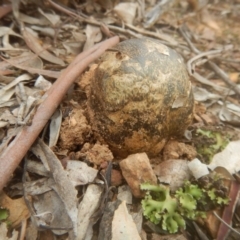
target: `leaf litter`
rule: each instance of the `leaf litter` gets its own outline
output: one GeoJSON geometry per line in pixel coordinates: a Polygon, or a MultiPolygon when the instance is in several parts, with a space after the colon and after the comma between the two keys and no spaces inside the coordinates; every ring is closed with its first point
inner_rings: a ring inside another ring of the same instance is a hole
{"type": "MultiPolygon", "coordinates": [[[[158,183],[168,183],[173,192],[182,187],[185,181],[193,178],[191,171],[196,172],[195,178],[209,182],[211,171],[218,172],[221,167],[228,195],[231,199],[230,204],[212,212],[208,212],[205,221],[188,222],[186,229],[182,229],[181,239],[202,239],[203,234],[207,239],[237,239],[235,229],[239,229],[239,182],[238,173],[240,169],[238,148],[240,136],[239,127],[240,118],[239,45],[239,27],[236,23],[239,18],[239,5],[237,1],[226,2],[216,1],[211,4],[207,1],[140,1],[136,2],[126,1],[116,4],[110,1],[94,1],[86,0],[83,4],[65,0],[62,4],[50,0],[37,4],[32,1],[27,4],[23,1],[13,2],[12,13],[10,8],[3,10],[4,5],[0,6],[1,57],[0,68],[0,154],[6,158],[6,151],[14,142],[25,128],[31,125],[39,106],[53,91],[53,81],[66,72],[65,68],[81,51],[89,49],[107,37],[118,35],[122,41],[129,38],[146,36],[159,39],[163,43],[176,49],[185,58],[193,86],[195,101],[194,121],[188,130],[188,137],[169,142],[159,156],[152,159],[138,154],[131,156],[131,161],[115,158],[107,146],[96,141],[88,120],[86,103],[89,84],[89,76],[87,72],[82,76],[78,75],[78,85],[74,80],[63,99],[55,103],[55,113],[36,121],[43,121],[41,128],[33,139],[34,145],[24,146],[25,152],[4,178],[1,188],[0,208],[14,209],[16,201],[20,201],[17,225],[14,219],[17,214],[11,211],[7,221],[0,221],[0,228],[5,239],[16,239],[17,234],[22,239],[44,239],[45,234],[58,239],[119,239],[128,237],[134,239],[160,239],[164,236],[171,239],[167,232],[143,218],[139,196],[144,196],[140,189],[142,169],[136,165],[143,160],[142,167],[148,167],[151,177],[145,176],[147,182],[158,177],[158,183]],[[210,152],[210,163],[206,166],[205,159],[198,148],[199,144],[210,152]],[[213,133],[226,134],[229,143],[224,145],[218,138],[211,137],[213,133]],[[197,134],[199,128],[210,134],[204,137],[197,134]],[[222,148],[214,149],[209,147],[221,144],[222,148]],[[121,189],[122,185],[127,187],[123,194],[121,189]],[[9,205],[5,206],[2,199],[6,199],[9,205]],[[13,237],[7,237],[7,232],[11,233],[13,237]],[[123,185],[125,179],[128,185],[123,185]],[[228,176],[235,176],[236,180],[228,176]]],[[[85,68],[90,65],[91,59],[85,68]]]]}

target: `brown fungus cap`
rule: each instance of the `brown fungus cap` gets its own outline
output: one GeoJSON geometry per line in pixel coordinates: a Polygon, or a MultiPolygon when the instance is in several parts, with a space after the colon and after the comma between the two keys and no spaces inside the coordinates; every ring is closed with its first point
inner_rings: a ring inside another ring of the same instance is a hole
{"type": "Polygon", "coordinates": [[[175,136],[182,134],[192,120],[194,103],[191,84],[183,59],[176,51],[162,44],[156,40],[148,38],[142,38],[123,41],[103,54],[96,69],[91,80],[91,88],[88,100],[88,105],[90,120],[94,130],[99,140],[108,145],[115,155],[123,157],[133,153],[141,152],[145,152],[150,156],[154,156],[159,153],[168,139],[175,136]]]}

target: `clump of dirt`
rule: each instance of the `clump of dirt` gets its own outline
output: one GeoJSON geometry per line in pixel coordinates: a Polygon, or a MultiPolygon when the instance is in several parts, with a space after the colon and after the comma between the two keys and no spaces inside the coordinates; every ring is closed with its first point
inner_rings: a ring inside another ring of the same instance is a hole
{"type": "Polygon", "coordinates": [[[96,165],[100,165],[105,162],[112,161],[113,159],[113,155],[111,151],[109,149],[107,145],[102,145],[98,143],[96,143],[93,147],[86,152],[86,159],[90,162],[96,165]]]}
{"type": "Polygon", "coordinates": [[[178,142],[174,140],[170,140],[165,146],[163,152],[163,160],[176,159],[185,159],[190,160],[194,159],[197,155],[197,153],[196,149],[192,146],[184,143],[178,142]]]}
{"type": "Polygon", "coordinates": [[[87,138],[91,135],[92,129],[91,131],[91,127],[88,123],[87,119],[84,114],[84,110],[78,106],[74,106],[71,112],[68,117],[66,117],[62,123],[59,139],[59,147],[62,149],[66,149],[69,151],[76,151],[79,147],[85,143],[87,138]]]}

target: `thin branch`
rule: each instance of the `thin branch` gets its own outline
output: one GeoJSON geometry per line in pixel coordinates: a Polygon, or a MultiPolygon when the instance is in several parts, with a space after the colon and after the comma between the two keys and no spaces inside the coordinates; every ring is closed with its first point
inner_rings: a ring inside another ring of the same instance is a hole
{"type": "Polygon", "coordinates": [[[214,210],[213,213],[215,216],[216,217],[217,217],[219,221],[220,221],[230,229],[234,232],[238,234],[239,236],[240,234],[240,232],[239,232],[236,230],[230,225],[226,222],[219,216],[218,215],[214,210]]]}
{"type": "MultiPolygon", "coordinates": [[[[187,63],[188,70],[189,69],[191,69],[191,67],[196,60],[198,60],[203,57],[208,57],[210,55],[214,55],[214,56],[218,55],[223,52],[224,49],[219,49],[217,50],[213,50],[205,52],[201,52],[197,55],[190,59],[187,63]]],[[[188,73],[192,75],[192,72],[190,72],[188,73]]]]}
{"type": "MultiPolygon", "coordinates": [[[[101,21],[97,21],[94,19],[86,17],[79,15],[78,14],[74,12],[74,10],[67,8],[62,6],[57,3],[53,2],[52,0],[48,0],[49,3],[56,9],[66,14],[79,20],[80,21],[90,24],[94,25],[95,26],[101,27],[104,25],[101,21]]],[[[119,33],[128,34],[131,36],[138,38],[137,34],[130,30],[127,30],[123,28],[115,26],[109,25],[105,25],[111,30],[113,30],[119,33]]]]}
{"type": "Polygon", "coordinates": [[[214,63],[211,61],[208,62],[208,63],[217,75],[228,85],[230,89],[234,91],[239,97],[240,95],[240,88],[233,82],[232,82],[226,73],[214,63]]]}
{"type": "MultiPolygon", "coordinates": [[[[183,28],[184,27],[180,27],[179,30],[183,37],[187,42],[191,50],[197,55],[190,59],[187,63],[187,67],[189,74],[196,78],[194,79],[198,80],[200,79],[195,77],[197,76],[195,75],[199,75],[194,72],[194,62],[203,57],[208,56],[208,62],[213,71],[229,86],[230,90],[234,91],[239,97],[240,95],[240,90],[238,86],[230,80],[227,74],[213,62],[209,60],[209,55],[213,55],[222,53],[222,52],[227,50],[230,48],[225,48],[217,50],[214,50],[206,52],[202,52],[197,49],[191,41],[185,32],[183,28]]],[[[206,79],[206,80],[210,82],[210,81],[206,79]]],[[[207,84],[210,85],[211,87],[211,84],[207,84]]]]}
{"type": "Polygon", "coordinates": [[[193,220],[192,224],[193,222],[194,227],[197,232],[199,237],[200,237],[201,240],[209,240],[209,239],[201,229],[200,227],[199,229],[199,227],[193,220]]]}
{"type": "Polygon", "coordinates": [[[229,93],[229,89],[226,88],[218,85],[212,82],[206,78],[202,76],[196,72],[195,71],[192,75],[197,81],[201,83],[212,87],[219,92],[224,95],[230,94],[229,93]]]}
{"type": "Polygon", "coordinates": [[[49,90],[43,97],[43,102],[39,106],[32,120],[32,124],[29,126],[24,126],[20,131],[12,142],[8,146],[4,151],[0,157],[0,190],[4,187],[16,168],[19,164],[46,124],[58,106],[61,102],[64,96],[69,88],[78,76],[87,68],[89,64],[95,60],[107,49],[116,45],[119,41],[119,37],[113,37],[101,43],[97,44],[90,49],[78,55],[72,63],[67,67],[49,90]]]}
{"type": "Polygon", "coordinates": [[[169,35],[161,33],[155,32],[150,31],[136,27],[130,24],[126,24],[126,27],[130,28],[130,29],[135,31],[139,33],[147,36],[156,38],[162,40],[166,41],[167,43],[165,44],[168,44],[172,46],[178,46],[178,42],[173,38],[169,35]]]}
{"type": "MultiPolygon", "coordinates": [[[[127,34],[133,37],[137,38],[141,37],[138,35],[141,34],[163,40],[167,42],[165,44],[172,46],[178,46],[178,42],[174,39],[168,35],[155,32],[148,31],[134,26],[129,24],[125,24],[126,28],[130,28],[128,29],[111,25],[106,25],[110,30],[118,32],[118,33],[127,34]]],[[[103,23],[94,19],[87,17],[81,16],[74,12],[74,10],[64,7],[50,0],[47,1],[56,9],[83,22],[97,26],[102,27],[103,23]]]]}
{"type": "Polygon", "coordinates": [[[19,240],[24,240],[25,238],[27,225],[27,221],[25,218],[21,223],[21,230],[19,238],[19,240]]]}
{"type": "Polygon", "coordinates": [[[185,31],[184,30],[184,26],[186,29],[186,25],[183,25],[183,26],[179,28],[179,30],[181,34],[184,38],[188,44],[190,48],[193,52],[197,54],[201,53],[200,50],[198,50],[190,40],[185,31]]]}

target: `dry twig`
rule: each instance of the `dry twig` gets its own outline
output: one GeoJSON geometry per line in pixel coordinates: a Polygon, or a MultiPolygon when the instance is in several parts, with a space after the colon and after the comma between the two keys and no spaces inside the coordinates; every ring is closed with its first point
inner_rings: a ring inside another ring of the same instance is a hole
{"type": "Polygon", "coordinates": [[[221,78],[230,88],[232,90],[237,94],[238,94],[239,97],[240,95],[240,90],[236,84],[230,80],[230,79],[226,73],[214,63],[211,61],[208,62],[210,66],[219,77],[221,77],[221,78]]]}
{"type": "MultiPolygon", "coordinates": [[[[197,56],[194,57],[189,60],[187,64],[189,74],[193,76],[195,79],[204,84],[206,84],[211,86],[220,91],[224,90],[223,89],[222,87],[219,87],[212,83],[207,79],[201,76],[197,73],[191,70],[194,70],[193,63],[195,61],[200,58],[208,56],[208,60],[209,59],[209,55],[213,55],[222,53],[224,51],[228,49],[211,50],[213,51],[203,52],[199,51],[190,40],[183,28],[185,27],[182,27],[178,29],[182,35],[187,42],[190,48],[197,56]]],[[[226,73],[214,63],[209,60],[207,61],[214,72],[229,86],[230,90],[234,91],[239,97],[240,95],[240,90],[236,84],[231,81],[226,73]]]]}
{"type": "MultiPolygon", "coordinates": [[[[106,26],[111,30],[119,33],[126,34],[136,38],[140,38],[139,34],[144,34],[142,35],[153,37],[164,41],[165,44],[172,46],[177,46],[178,44],[176,40],[170,36],[168,35],[156,32],[148,31],[134,26],[129,24],[125,24],[125,27],[129,29],[127,29],[120,27],[109,25],[106,26]]],[[[68,15],[74,17],[79,20],[86,23],[101,27],[104,25],[101,21],[97,21],[94,19],[76,14],[74,11],[63,7],[56,3],[51,0],[47,0],[53,7],[62,12],[63,12],[68,15]]]]}

